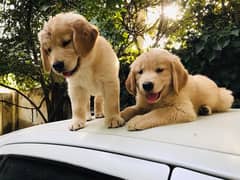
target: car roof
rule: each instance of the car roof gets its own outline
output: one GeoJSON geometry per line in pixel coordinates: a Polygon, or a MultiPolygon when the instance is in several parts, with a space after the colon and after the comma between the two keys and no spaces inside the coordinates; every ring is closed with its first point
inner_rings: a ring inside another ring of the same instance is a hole
{"type": "Polygon", "coordinates": [[[157,162],[165,163],[171,165],[178,166],[205,172],[211,174],[219,173],[229,177],[240,177],[240,173],[239,169],[240,165],[240,109],[232,109],[228,112],[224,113],[218,113],[208,116],[201,116],[195,121],[188,123],[176,124],[158,127],[141,131],[129,132],[125,126],[120,128],[112,129],[107,129],[104,125],[104,119],[98,119],[87,122],[86,127],[74,132],[67,130],[71,120],[68,120],[45,124],[21,130],[5,135],[0,138],[0,147],[9,144],[24,144],[28,143],[41,144],[51,144],[78,147],[119,154],[157,162]]]}

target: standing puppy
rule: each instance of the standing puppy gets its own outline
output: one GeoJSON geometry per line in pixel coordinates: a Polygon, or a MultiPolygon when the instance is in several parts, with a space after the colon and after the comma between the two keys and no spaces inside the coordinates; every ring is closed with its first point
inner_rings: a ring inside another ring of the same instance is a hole
{"type": "Polygon", "coordinates": [[[72,125],[70,126],[70,130],[77,130],[84,127],[86,121],[90,116],[89,101],[90,95],[95,95],[95,113],[96,117],[103,117],[103,103],[104,105],[104,114],[107,127],[114,128],[123,125],[124,121],[119,114],[119,80],[118,76],[119,68],[119,62],[110,44],[101,36],[100,36],[96,27],[91,24],[82,16],[78,14],[70,12],[71,13],[62,13],[50,18],[38,35],[41,47],[41,56],[44,68],[48,73],[52,69],[57,73],[64,76],[67,79],[69,95],[71,100],[73,117],[72,118],[72,125]]]}
{"type": "Polygon", "coordinates": [[[233,102],[233,96],[231,95],[231,91],[224,88],[219,88],[213,81],[206,77],[201,75],[190,75],[181,63],[179,58],[165,50],[159,49],[151,49],[150,51],[141,55],[135,60],[131,66],[131,70],[126,81],[126,89],[132,94],[136,96],[136,105],[128,107],[121,112],[121,116],[128,121],[128,130],[139,130],[158,126],[167,124],[194,121],[199,113],[207,115],[216,112],[227,111],[231,106],[233,102]]]}

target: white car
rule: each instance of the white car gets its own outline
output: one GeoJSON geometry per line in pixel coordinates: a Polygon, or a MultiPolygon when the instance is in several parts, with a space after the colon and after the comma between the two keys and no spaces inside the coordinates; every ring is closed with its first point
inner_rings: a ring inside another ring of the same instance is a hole
{"type": "Polygon", "coordinates": [[[141,131],[129,132],[126,127],[111,129],[105,128],[103,119],[98,119],[88,122],[85,128],[75,132],[68,131],[69,120],[46,124],[33,127],[17,131],[0,137],[0,180],[10,180],[19,179],[26,180],[31,179],[36,180],[57,179],[55,180],[67,179],[71,180],[80,179],[133,179],[139,180],[144,179],[148,180],[152,179],[167,180],[194,180],[201,179],[205,180],[224,179],[240,179],[240,109],[231,109],[229,112],[199,117],[196,121],[189,123],[178,124],[163,126],[141,131]]]}

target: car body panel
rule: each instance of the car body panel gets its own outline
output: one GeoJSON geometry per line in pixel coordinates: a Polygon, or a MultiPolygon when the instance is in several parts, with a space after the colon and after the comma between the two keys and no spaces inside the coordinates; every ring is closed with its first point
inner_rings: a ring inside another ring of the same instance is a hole
{"type": "Polygon", "coordinates": [[[232,109],[228,112],[224,113],[219,113],[208,116],[200,117],[195,121],[188,123],[177,124],[158,127],[142,131],[130,132],[124,127],[113,129],[107,129],[104,125],[103,119],[98,119],[88,122],[85,128],[75,132],[68,131],[69,120],[46,124],[14,132],[9,135],[2,136],[0,139],[0,154],[3,146],[7,144],[19,144],[23,143],[34,144],[52,144],[78,147],[117,154],[120,154],[141,159],[182,167],[210,174],[221,177],[235,179],[240,179],[240,110],[232,109]]]}

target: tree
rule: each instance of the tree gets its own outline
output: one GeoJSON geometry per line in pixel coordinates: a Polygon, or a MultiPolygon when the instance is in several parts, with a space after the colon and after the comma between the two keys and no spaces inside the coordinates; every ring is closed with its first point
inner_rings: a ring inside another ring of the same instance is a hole
{"type": "Polygon", "coordinates": [[[6,0],[1,3],[0,25],[1,23],[3,33],[0,39],[1,48],[0,49],[0,72],[2,76],[1,81],[4,83],[9,84],[9,77],[14,82],[21,91],[41,85],[43,91],[48,113],[47,121],[53,121],[57,119],[53,115],[56,111],[56,105],[61,103],[66,97],[66,90],[62,93],[62,89],[57,87],[57,84],[52,75],[48,76],[44,73],[41,67],[39,51],[39,46],[37,38],[37,35],[43,23],[51,13],[59,13],[63,6],[67,6],[67,2],[61,2],[35,1],[29,0],[25,1],[17,0],[10,1],[6,0]],[[59,90],[64,96],[57,97],[56,99],[51,92],[59,90]],[[51,12],[49,9],[51,6],[51,12]]]}
{"type": "Polygon", "coordinates": [[[239,64],[240,48],[240,2],[232,0],[227,1],[225,0],[200,1],[190,0],[187,4],[183,4],[185,11],[184,17],[178,22],[178,30],[174,33],[171,34],[171,38],[167,46],[173,51],[178,54],[191,73],[199,73],[204,74],[216,81],[218,85],[226,87],[232,90],[236,99],[235,106],[239,107],[240,91],[240,68],[239,64]],[[177,41],[181,43],[180,49],[174,49],[173,44],[177,41]]]}

